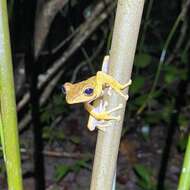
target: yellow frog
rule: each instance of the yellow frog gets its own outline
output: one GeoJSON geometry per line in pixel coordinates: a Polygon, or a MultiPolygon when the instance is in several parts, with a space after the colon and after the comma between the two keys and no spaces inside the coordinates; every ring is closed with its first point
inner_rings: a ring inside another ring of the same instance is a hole
{"type": "MultiPolygon", "coordinates": [[[[108,69],[109,56],[105,56],[103,63],[102,70],[103,71],[98,71],[96,75],[91,77],[88,79],[81,82],[75,83],[73,84],[68,82],[63,85],[66,95],[66,100],[68,104],[83,103],[84,103],[85,109],[89,112],[90,116],[89,120],[88,125],[87,125],[90,130],[94,130],[95,126],[98,126],[100,130],[105,130],[106,125],[101,123],[102,122],[112,120],[120,120],[120,116],[113,116],[109,114],[122,108],[122,104],[108,111],[105,111],[105,107],[107,106],[107,102],[102,103],[103,99],[102,98],[105,92],[106,92],[105,89],[110,88],[111,88],[116,91],[116,92],[127,100],[128,100],[128,95],[122,94],[122,90],[129,86],[131,84],[131,80],[125,84],[123,85],[121,84],[111,76],[105,73],[109,70],[108,69]],[[95,102],[95,106],[90,104],[96,100],[100,100],[95,102]]],[[[110,94],[109,92],[108,95],[110,94]]]]}

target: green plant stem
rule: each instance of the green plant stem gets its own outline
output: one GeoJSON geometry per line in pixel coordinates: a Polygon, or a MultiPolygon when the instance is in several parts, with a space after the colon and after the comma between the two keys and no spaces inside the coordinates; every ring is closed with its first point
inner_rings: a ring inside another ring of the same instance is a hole
{"type": "Polygon", "coordinates": [[[4,136],[3,133],[4,135],[3,125],[1,113],[0,111],[0,136],[2,147],[3,152],[4,160],[6,159],[5,156],[6,155],[5,152],[4,140],[4,136]]]}
{"type": "Polygon", "coordinates": [[[1,120],[0,125],[1,123],[1,139],[3,142],[3,149],[7,173],[8,181],[8,190],[21,190],[23,189],[22,185],[21,166],[19,149],[18,136],[17,120],[16,111],[15,97],[13,79],[12,61],[11,56],[11,52],[9,34],[7,8],[6,0],[1,0],[0,3],[0,106],[1,120]]]}
{"type": "Polygon", "coordinates": [[[182,9],[182,10],[178,16],[168,36],[164,45],[163,49],[161,53],[160,59],[158,65],[158,66],[155,77],[153,84],[149,93],[147,97],[147,98],[139,109],[138,108],[137,114],[141,114],[146,107],[147,105],[151,100],[154,92],[158,83],[159,77],[161,72],[162,66],[164,63],[166,55],[166,53],[173,37],[181,21],[183,20],[184,16],[184,9],[182,9]]]}
{"type": "Polygon", "coordinates": [[[185,154],[183,165],[180,177],[179,183],[178,190],[189,190],[190,188],[190,135],[188,138],[188,141],[185,154]]]}

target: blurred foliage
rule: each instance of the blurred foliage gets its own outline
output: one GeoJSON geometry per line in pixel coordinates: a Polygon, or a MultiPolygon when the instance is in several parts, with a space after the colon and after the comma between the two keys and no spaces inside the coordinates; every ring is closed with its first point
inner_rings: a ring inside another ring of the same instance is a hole
{"type": "Polygon", "coordinates": [[[135,59],[134,62],[135,67],[139,68],[143,68],[142,69],[147,67],[151,62],[151,56],[149,54],[143,53],[139,53],[135,55],[135,59]]]}
{"type": "Polygon", "coordinates": [[[156,190],[156,181],[154,177],[153,178],[153,174],[151,168],[145,167],[144,165],[140,164],[136,164],[134,167],[135,172],[137,176],[138,181],[137,182],[138,186],[143,190],[156,190]]]}
{"type": "Polygon", "coordinates": [[[47,141],[51,144],[53,141],[57,140],[55,141],[61,141],[65,140],[65,135],[63,130],[62,129],[58,129],[54,130],[56,129],[52,127],[44,127],[43,130],[43,136],[44,140],[49,140],[47,141]]]}
{"type": "Polygon", "coordinates": [[[53,122],[58,116],[63,115],[67,115],[69,113],[70,109],[68,105],[67,105],[63,95],[60,91],[60,94],[56,95],[58,94],[53,95],[51,99],[47,105],[45,107],[41,108],[41,122],[45,124],[49,124],[53,122]]]}
{"type": "Polygon", "coordinates": [[[188,139],[188,136],[186,135],[180,135],[179,142],[178,140],[177,146],[179,150],[179,151],[184,152],[185,151],[188,139]]]}
{"type": "MultiPolygon", "coordinates": [[[[172,37],[167,44],[167,40],[171,35],[172,29],[175,24],[183,6],[181,1],[164,1],[166,0],[156,1],[148,0],[146,2],[138,41],[136,54],[134,60],[134,66],[132,76],[133,82],[129,89],[130,97],[127,106],[126,121],[131,120],[135,121],[135,127],[140,127],[141,134],[144,140],[148,140],[150,136],[151,127],[163,125],[167,127],[171,121],[171,115],[176,111],[176,107],[175,103],[177,98],[179,85],[182,80],[188,83],[189,77],[188,71],[190,38],[188,16],[185,16],[180,24],[173,32],[172,37]],[[155,76],[160,62],[162,52],[164,52],[164,61],[161,67],[161,72],[159,73],[158,80],[145,109],[138,116],[137,112],[147,99],[155,80],[155,76]],[[181,29],[187,24],[185,34],[183,37],[181,29]],[[180,39],[183,41],[182,45],[177,49],[180,39]],[[168,45],[166,50],[166,44],[168,45]]],[[[87,1],[71,0],[70,3],[58,12],[52,23],[39,63],[39,73],[45,72],[69,45],[71,41],[67,37],[74,31],[92,15],[94,7],[97,1],[87,1]],[[58,52],[52,54],[51,50],[55,47],[59,46],[67,38],[69,43],[61,47],[58,52]]],[[[112,35],[114,16],[114,12],[108,20],[96,29],[91,36],[78,50],[64,66],[65,72],[59,82],[63,83],[72,79],[75,72],[76,75],[76,81],[80,81],[89,77],[91,71],[90,64],[95,69],[100,68],[102,58],[109,50],[112,35]],[[76,74],[76,67],[82,65],[76,74]],[[95,58],[91,59],[95,53],[95,58]]],[[[55,141],[64,142],[67,140],[77,145],[82,144],[80,136],[74,134],[69,136],[65,133],[64,129],[58,128],[56,122],[58,118],[65,119],[71,112],[71,106],[66,104],[64,95],[60,92],[59,95],[55,90],[52,94],[47,103],[41,107],[41,120],[43,127],[43,136],[45,143],[50,144],[55,141]]],[[[27,32],[25,26],[27,21],[24,18],[24,0],[17,1],[9,0],[9,13],[11,24],[16,25],[13,31],[13,51],[17,60],[26,45],[23,39],[24,33],[27,32]],[[22,20],[22,24],[20,28],[20,20],[22,20]]],[[[177,147],[180,151],[184,151],[186,146],[188,129],[190,121],[189,109],[185,108],[190,104],[189,92],[184,99],[186,106],[182,106],[177,122],[181,133],[178,140],[177,147]]],[[[151,170],[143,165],[139,164],[134,167],[138,180],[138,185],[144,190],[155,190],[155,180],[151,170]]],[[[59,181],[70,172],[78,172],[82,168],[89,168],[88,164],[88,160],[79,160],[73,164],[58,164],[55,169],[55,180],[59,181]]],[[[123,134],[128,131],[125,127],[123,134]]],[[[16,75],[16,80],[19,80],[18,75],[16,75]]],[[[187,92],[181,92],[182,95],[187,92]]],[[[18,65],[16,61],[15,67],[18,65]]]]}
{"type": "Polygon", "coordinates": [[[91,169],[88,163],[89,159],[87,158],[88,159],[78,160],[73,164],[68,165],[64,164],[60,164],[56,166],[55,173],[54,178],[55,176],[55,181],[57,181],[57,182],[61,180],[64,177],[70,172],[75,172],[77,173],[83,168],[90,170],[91,170],[91,169]]]}

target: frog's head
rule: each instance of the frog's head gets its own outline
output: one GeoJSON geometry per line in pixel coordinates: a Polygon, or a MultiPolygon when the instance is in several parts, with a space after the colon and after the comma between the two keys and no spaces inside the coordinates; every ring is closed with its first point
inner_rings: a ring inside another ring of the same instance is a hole
{"type": "Polygon", "coordinates": [[[82,82],[71,84],[73,83],[66,83],[63,85],[63,89],[64,89],[66,95],[66,99],[67,103],[72,104],[86,102],[92,101],[96,98],[95,87],[95,83],[96,82],[92,81],[90,83],[86,81],[82,81],[82,82]]]}

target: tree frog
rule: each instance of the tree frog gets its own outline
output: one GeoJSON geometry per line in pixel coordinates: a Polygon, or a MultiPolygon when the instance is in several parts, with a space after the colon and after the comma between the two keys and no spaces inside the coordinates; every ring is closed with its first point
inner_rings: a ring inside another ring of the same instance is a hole
{"type": "Polygon", "coordinates": [[[107,127],[106,121],[113,120],[120,120],[120,116],[114,116],[110,115],[111,113],[116,111],[122,108],[122,105],[118,105],[118,106],[108,111],[106,111],[107,102],[103,102],[103,95],[107,94],[110,95],[110,88],[114,90],[120,95],[127,100],[128,100],[128,95],[123,94],[122,90],[126,88],[131,84],[131,80],[130,80],[125,84],[124,85],[120,83],[111,76],[107,74],[109,62],[109,56],[105,56],[102,67],[102,71],[98,71],[96,75],[91,77],[86,80],[82,81],[83,82],[73,83],[73,84],[68,82],[63,85],[63,88],[65,92],[66,96],[66,101],[68,104],[83,103],[85,108],[89,113],[90,115],[87,127],[91,130],[94,130],[96,126],[97,128],[101,130],[105,131],[106,125],[107,127]],[[93,105],[90,103],[94,103],[93,105]]]}

